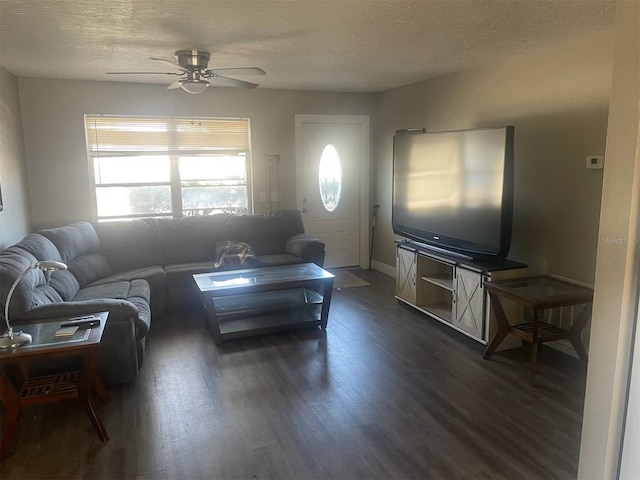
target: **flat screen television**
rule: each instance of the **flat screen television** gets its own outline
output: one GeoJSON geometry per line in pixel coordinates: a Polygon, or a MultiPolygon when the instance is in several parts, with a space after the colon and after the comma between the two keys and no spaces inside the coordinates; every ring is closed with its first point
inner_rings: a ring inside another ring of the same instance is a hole
{"type": "Polygon", "coordinates": [[[499,262],[506,258],[509,251],[512,231],[514,152],[514,126],[424,133],[398,132],[394,135],[392,224],[394,233],[410,240],[477,260],[499,262]]]}

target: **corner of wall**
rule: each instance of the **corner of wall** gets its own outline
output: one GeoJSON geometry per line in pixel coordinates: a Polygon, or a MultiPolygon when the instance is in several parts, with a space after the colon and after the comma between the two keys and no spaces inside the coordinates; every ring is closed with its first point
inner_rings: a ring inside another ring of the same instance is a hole
{"type": "Polygon", "coordinates": [[[0,65],[0,136],[3,140],[0,146],[0,187],[2,198],[2,209],[0,213],[0,250],[16,242],[29,233],[31,226],[31,220],[26,173],[26,166],[21,112],[17,79],[6,69],[0,65]]]}

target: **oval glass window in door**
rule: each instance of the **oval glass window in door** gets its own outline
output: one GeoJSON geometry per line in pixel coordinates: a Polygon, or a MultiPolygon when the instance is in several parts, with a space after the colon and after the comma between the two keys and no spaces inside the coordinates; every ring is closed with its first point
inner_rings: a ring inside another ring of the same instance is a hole
{"type": "Polygon", "coordinates": [[[339,154],[333,145],[327,144],[324,148],[321,155],[319,166],[319,187],[321,199],[324,207],[328,212],[333,212],[337,207],[340,201],[342,184],[342,169],[339,154]]]}

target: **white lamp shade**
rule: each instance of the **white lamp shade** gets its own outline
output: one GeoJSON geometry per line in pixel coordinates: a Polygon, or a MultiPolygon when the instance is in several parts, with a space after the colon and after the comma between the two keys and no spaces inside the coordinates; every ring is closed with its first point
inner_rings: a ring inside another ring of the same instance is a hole
{"type": "Polygon", "coordinates": [[[61,262],[53,261],[41,261],[36,263],[36,267],[44,271],[50,271],[63,270],[67,269],[67,265],[61,262]]]}

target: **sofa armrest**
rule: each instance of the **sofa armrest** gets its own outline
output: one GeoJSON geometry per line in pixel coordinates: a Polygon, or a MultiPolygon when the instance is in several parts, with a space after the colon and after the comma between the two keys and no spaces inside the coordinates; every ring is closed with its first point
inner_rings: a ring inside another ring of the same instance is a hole
{"type": "Polygon", "coordinates": [[[58,302],[39,306],[30,310],[21,316],[20,320],[26,320],[45,319],[48,317],[56,317],[79,316],[104,311],[109,311],[109,316],[108,321],[111,322],[132,320],[138,331],[136,336],[139,338],[146,336],[149,327],[144,322],[139,320],[139,313],[137,307],[132,303],[128,301],[119,299],[97,299],[95,300],[87,300],[63,302],[58,302]]]}
{"type": "Polygon", "coordinates": [[[305,263],[310,262],[322,267],[324,263],[325,253],[325,244],[320,239],[308,234],[297,234],[287,240],[285,247],[286,252],[299,257],[305,263]]]}

